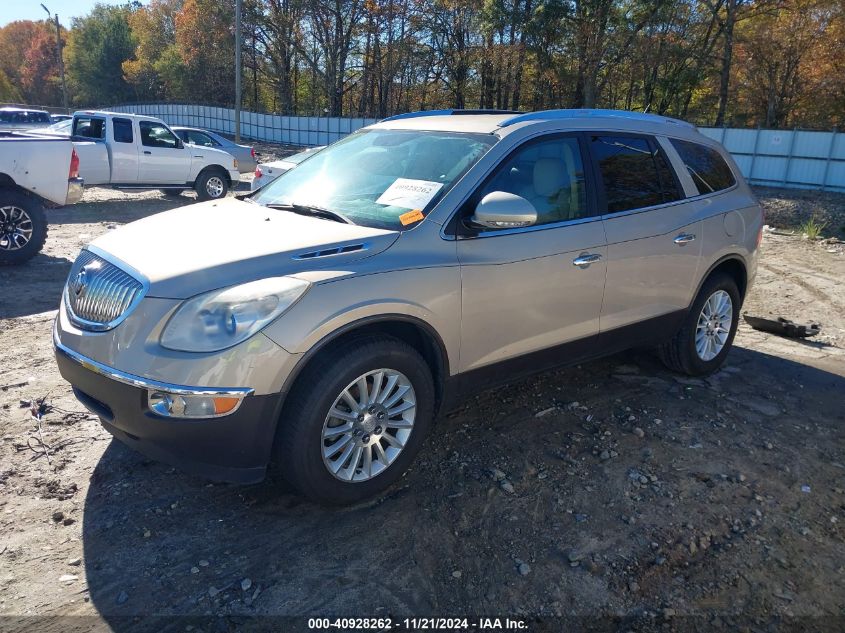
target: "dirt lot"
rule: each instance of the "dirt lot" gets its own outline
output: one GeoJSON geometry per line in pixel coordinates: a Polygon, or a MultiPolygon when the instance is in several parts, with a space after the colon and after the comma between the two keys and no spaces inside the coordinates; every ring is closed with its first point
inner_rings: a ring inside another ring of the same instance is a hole
{"type": "MultiPolygon", "coordinates": [[[[845,196],[760,190],[775,231],[766,233],[758,279],[744,309],[750,313],[822,322],[822,335],[806,343],[762,334],[742,325],[724,370],[704,380],[682,378],[665,370],[649,352],[630,353],[484,393],[441,420],[411,472],[383,500],[343,510],[321,509],[269,484],[243,487],[209,483],[147,459],[114,442],[73,398],[53,363],[50,330],[62,284],[79,249],[97,235],[129,221],[191,202],[189,195],[175,201],[155,193],[127,194],[91,189],[80,205],[51,213],[51,232],[44,253],[22,268],[0,270],[0,617],[0,630],[243,630],[250,615],[392,616],[505,615],[530,617],[533,627],[562,628],[555,615],[582,617],[580,625],[606,623],[609,630],[646,630],[678,627],[769,630],[789,624],[820,630],[845,630],[845,263],[842,243],[809,241],[786,232],[813,215],[826,219],[829,233],[843,238],[845,196]],[[46,396],[52,407],[39,429],[22,402],[46,396]],[[149,615],[194,617],[198,619],[138,619],[149,615]]],[[[270,619],[277,631],[298,623],[270,619]]]]}

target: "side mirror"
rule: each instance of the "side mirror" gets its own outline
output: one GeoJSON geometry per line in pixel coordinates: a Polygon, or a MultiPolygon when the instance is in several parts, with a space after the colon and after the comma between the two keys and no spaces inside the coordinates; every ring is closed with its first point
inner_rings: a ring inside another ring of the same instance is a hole
{"type": "Polygon", "coordinates": [[[176,141],[176,148],[179,149],[183,149],[185,146],[184,142],[179,138],[177,136],[176,141]]]}
{"type": "Polygon", "coordinates": [[[486,195],[478,204],[473,215],[470,219],[474,224],[490,228],[515,228],[533,225],[537,220],[537,211],[529,201],[522,197],[511,193],[500,191],[495,191],[486,195]]]}

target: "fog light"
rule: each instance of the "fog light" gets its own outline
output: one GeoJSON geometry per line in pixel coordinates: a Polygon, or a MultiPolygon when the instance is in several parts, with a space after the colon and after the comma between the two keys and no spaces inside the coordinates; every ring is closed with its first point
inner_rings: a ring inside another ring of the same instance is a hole
{"type": "Polygon", "coordinates": [[[183,418],[207,418],[223,416],[236,411],[243,398],[228,396],[194,395],[185,395],[149,390],[148,395],[148,406],[156,414],[164,417],[183,418]]]}

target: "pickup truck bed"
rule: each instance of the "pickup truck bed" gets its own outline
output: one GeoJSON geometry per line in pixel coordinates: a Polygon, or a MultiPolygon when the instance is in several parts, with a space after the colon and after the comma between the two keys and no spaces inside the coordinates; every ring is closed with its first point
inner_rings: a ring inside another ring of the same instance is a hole
{"type": "Polygon", "coordinates": [[[65,137],[50,137],[13,132],[0,132],[0,264],[13,264],[22,263],[38,253],[46,240],[47,228],[44,207],[55,207],[73,204],[81,199],[84,181],[78,177],[79,161],[70,139],[65,137]]]}

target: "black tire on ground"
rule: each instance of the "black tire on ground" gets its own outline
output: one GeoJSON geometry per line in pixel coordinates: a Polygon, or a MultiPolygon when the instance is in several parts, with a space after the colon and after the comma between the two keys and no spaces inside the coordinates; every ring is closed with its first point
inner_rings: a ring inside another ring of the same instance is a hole
{"type": "Polygon", "coordinates": [[[203,201],[224,198],[227,194],[229,190],[229,183],[228,176],[223,170],[215,168],[208,168],[200,173],[195,182],[194,188],[197,194],[198,199],[203,201]]]}
{"type": "Polygon", "coordinates": [[[737,329],[740,311],[743,299],[733,278],[725,273],[716,273],[706,280],[693,303],[680,328],[670,340],[658,347],[658,354],[663,363],[672,370],[694,376],[710,374],[721,366],[730,350],[737,329]],[[721,290],[728,294],[732,304],[732,317],[728,337],[721,351],[712,359],[703,361],[696,349],[695,336],[699,318],[705,303],[710,297],[721,290]]]}
{"type": "Polygon", "coordinates": [[[417,454],[433,423],[435,390],[430,368],[420,354],[406,342],[387,336],[367,336],[350,340],[316,357],[302,373],[289,397],[278,425],[274,450],[274,465],[283,478],[305,497],[322,504],[337,505],[352,504],[381,493],[402,476],[417,454]],[[402,373],[410,381],[416,396],[416,413],[413,429],[400,453],[387,468],[366,481],[344,482],[332,475],[322,457],[323,446],[322,431],[329,410],[343,390],[358,377],[378,369],[391,369],[402,373]]]}
{"type": "Polygon", "coordinates": [[[166,196],[171,197],[177,197],[181,195],[183,191],[182,189],[160,189],[161,193],[162,193],[166,196]]]}
{"type": "Polygon", "coordinates": [[[0,189],[0,265],[21,264],[35,256],[43,247],[47,237],[48,225],[42,204],[35,197],[9,189],[0,189]]]}

